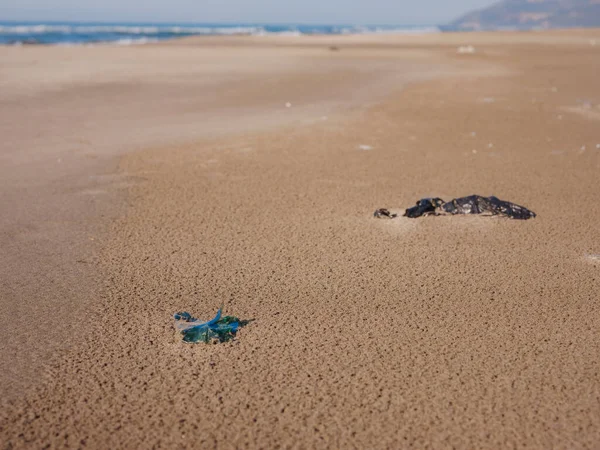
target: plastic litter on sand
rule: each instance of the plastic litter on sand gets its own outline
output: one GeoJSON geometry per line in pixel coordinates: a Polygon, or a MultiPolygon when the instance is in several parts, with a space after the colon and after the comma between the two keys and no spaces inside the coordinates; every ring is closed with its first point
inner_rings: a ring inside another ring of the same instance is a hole
{"type": "Polygon", "coordinates": [[[375,211],[373,215],[376,218],[386,218],[393,219],[397,217],[397,214],[393,213],[391,213],[388,209],[384,208],[380,208],[375,211]]]}
{"type": "Polygon", "coordinates": [[[175,323],[175,327],[183,336],[183,342],[196,343],[200,342],[209,343],[214,341],[221,342],[228,342],[235,338],[236,334],[240,328],[246,326],[250,321],[231,316],[222,316],[222,308],[220,308],[214,318],[205,322],[195,318],[189,312],[178,312],[174,314],[175,323]]]}
{"type": "Polygon", "coordinates": [[[522,206],[507,201],[501,200],[494,196],[486,197],[475,195],[471,195],[466,197],[456,198],[448,202],[446,202],[440,198],[424,198],[418,201],[415,206],[407,209],[404,214],[405,217],[414,218],[425,216],[429,216],[467,214],[479,214],[491,216],[503,216],[511,219],[524,220],[530,219],[536,217],[535,213],[522,206]]]}

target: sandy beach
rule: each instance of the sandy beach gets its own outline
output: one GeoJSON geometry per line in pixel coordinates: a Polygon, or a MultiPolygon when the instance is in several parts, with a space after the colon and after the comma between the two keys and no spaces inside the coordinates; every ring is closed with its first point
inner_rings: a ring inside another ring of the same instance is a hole
{"type": "Polygon", "coordinates": [[[554,32],[351,36],[248,36],[192,38],[145,46],[49,47],[0,47],[0,248],[0,440],[3,448],[537,448],[594,449],[600,441],[600,228],[600,182],[600,30],[567,30],[554,32]],[[452,198],[470,194],[493,195],[530,207],[539,217],[526,221],[474,216],[374,219],[373,210],[384,207],[400,214],[422,197],[452,198]],[[173,312],[186,311],[209,320],[222,304],[226,313],[253,320],[230,344],[184,344],[173,328],[173,312]]]}

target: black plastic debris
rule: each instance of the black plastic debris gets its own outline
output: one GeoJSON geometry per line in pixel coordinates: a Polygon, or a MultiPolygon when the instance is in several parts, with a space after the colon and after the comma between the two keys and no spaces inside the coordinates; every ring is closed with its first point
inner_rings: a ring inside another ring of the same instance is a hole
{"type": "Polygon", "coordinates": [[[388,209],[382,208],[381,209],[377,209],[374,213],[374,217],[379,218],[387,218],[392,219],[397,217],[397,214],[395,214],[391,213],[388,209]]]}
{"type": "Polygon", "coordinates": [[[404,214],[405,217],[414,218],[430,215],[439,215],[438,211],[445,203],[442,199],[438,198],[424,198],[417,201],[416,206],[407,209],[404,214]]]}
{"type": "Polygon", "coordinates": [[[439,198],[425,198],[418,201],[415,206],[407,209],[404,214],[405,217],[414,218],[431,215],[479,214],[493,216],[502,216],[518,220],[526,220],[536,217],[535,213],[522,206],[506,201],[501,200],[494,196],[484,197],[477,195],[472,195],[465,197],[457,198],[447,202],[439,198]]]}

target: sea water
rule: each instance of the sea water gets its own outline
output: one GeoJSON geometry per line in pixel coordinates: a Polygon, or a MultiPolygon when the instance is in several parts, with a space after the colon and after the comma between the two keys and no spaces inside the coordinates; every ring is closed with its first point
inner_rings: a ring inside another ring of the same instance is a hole
{"type": "Polygon", "coordinates": [[[312,25],[290,24],[226,24],[206,23],[198,24],[106,23],[74,22],[10,22],[0,21],[0,44],[9,45],[38,44],[51,44],[74,45],[108,43],[125,45],[155,42],[182,37],[204,35],[267,35],[271,34],[294,35],[306,35],[323,34],[327,35],[373,33],[430,33],[440,31],[436,26],[371,25],[312,25]]]}

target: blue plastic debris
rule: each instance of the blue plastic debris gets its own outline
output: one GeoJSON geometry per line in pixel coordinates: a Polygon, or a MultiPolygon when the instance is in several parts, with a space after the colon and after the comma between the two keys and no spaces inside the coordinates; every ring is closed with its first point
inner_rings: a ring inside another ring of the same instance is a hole
{"type": "Polygon", "coordinates": [[[174,314],[175,324],[176,329],[180,331],[183,336],[183,342],[194,343],[200,342],[209,343],[216,339],[219,342],[226,342],[232,340],[240,328],[247,325],[250,321],[239,320],[237,317],[229,316],[222,317],[222,308],[220,308],[214,318],[209,321],[205,322],[195,318],[189,312],[178,312],[174,314]]]}

